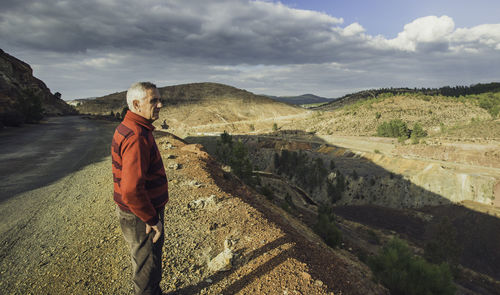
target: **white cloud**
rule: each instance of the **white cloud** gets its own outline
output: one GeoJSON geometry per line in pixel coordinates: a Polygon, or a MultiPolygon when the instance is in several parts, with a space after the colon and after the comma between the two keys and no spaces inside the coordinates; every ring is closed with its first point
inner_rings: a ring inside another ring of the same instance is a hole
{"type": "Polygon", "coordinates": [[[344,28],[342,32],[344,36],[352,36],[361,34],[365,32],[365,30],[360,24],[356,23],[353,23],[344,28]]]}
{"type": "Polygon", "coordinates": [[[486,24],[468,28],[460,28],[455,31],[451,36],[450,40],[454,43],[459,45],[461,49],[466,50],[473,50],[478,52],[481,47],[490,48],[497,50],[500,50],[500,24],[486,24]]]}
{"type": "Polygon", "coordinates": [[[396,38],[387,41],[387,44],[395,48],[406,51],[416,51],[419,44],[426,43],[439,43],[448,42],[450,36],[454,29],[454,22],[450,17],[446,16],[437,17],[435,16],[429,16],[425,17],[419,18],[404,26],[404,30],[398,34],[396,38]]]}

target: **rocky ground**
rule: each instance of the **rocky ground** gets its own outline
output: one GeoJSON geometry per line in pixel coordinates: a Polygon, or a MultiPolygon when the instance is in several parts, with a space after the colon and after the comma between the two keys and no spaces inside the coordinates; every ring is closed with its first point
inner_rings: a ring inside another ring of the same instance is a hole
{"type": "MultiPolygon", "coordinates": [[[[330,249],[309,229],[244,185],[235,177],[223,171],[217,163],[197,146],[188,145],[168,134],[156,135],[170,182],[170,200],[166,208],[162,289],[169,294],[386,294],[386,289],[372,282],[370,270],[347,251],[330,249]]],[[[98,160],[47,186],[25,192],[0,204],[0,279],[0,288],[3,294],[132,294],[132,285],[130,281],[131,268],[127,249],[117,222],[112,195],[111,165],[109,158],[98,160]]]]}

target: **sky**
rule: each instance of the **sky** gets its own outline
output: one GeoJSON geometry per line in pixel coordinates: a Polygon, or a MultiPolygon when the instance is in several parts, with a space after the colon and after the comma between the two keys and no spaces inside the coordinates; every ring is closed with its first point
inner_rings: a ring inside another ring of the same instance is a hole
{"type": "Polygon", "coordinates": [[[248,90],[257,94],[289,96],[309,93],[333,98],[364,89],[391,87],[436,87],[500,82],[500,1],[423,0],[419,1],[393,0],[292,0],[272,1],[220,0],[85,0],[1,0],[0,23],[0,48],[31,65],[35,76],[45,82],[52,92],[60,92],[64,100],[100,96],[125,90],[135,81],[151,81],[160,87],[195,82],[217,82],[248,90]]]}

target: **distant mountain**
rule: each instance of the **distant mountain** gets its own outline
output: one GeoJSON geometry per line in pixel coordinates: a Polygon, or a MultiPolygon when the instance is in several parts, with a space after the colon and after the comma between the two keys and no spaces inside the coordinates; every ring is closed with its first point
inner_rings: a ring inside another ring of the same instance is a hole
{"type": "Polygon", "coordinates": [[[302,94],[304,95],[294,96],[274,96],[266,95],[269,97],[273,99],[278,101],[296,105],[312,104],[317,103],[323,103],[330,102],[334,99],[317,96],[313,94],[302,94]]]}
{"type": "Polygon", "coordinates": [[[45,115],[59,115],[75,113],[73,109],[60,98],[60,94],[52,94],[44,82],[34,77],[32,69],[28,64],[6,53],[0,49],[0,124],[8,126],[16,126],[26,122],[31,123],[39,121],[45,115]]]}

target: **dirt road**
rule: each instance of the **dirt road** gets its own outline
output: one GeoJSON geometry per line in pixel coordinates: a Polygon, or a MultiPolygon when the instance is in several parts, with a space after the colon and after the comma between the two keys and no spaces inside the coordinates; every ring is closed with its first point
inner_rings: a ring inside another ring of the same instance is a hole
{"type": "Polygon", "coordinates": [[[53,182],[93,161],[97,161],[109,154],[109,146],[113,131],[116,124],[102,121],[86,120],[78,116],[69,116],[65,117],[52,117],[37,125],[26,125],[20,128],[13,128],[0,131],[0,203],[20,193],[48,185],[53,182]]]}

